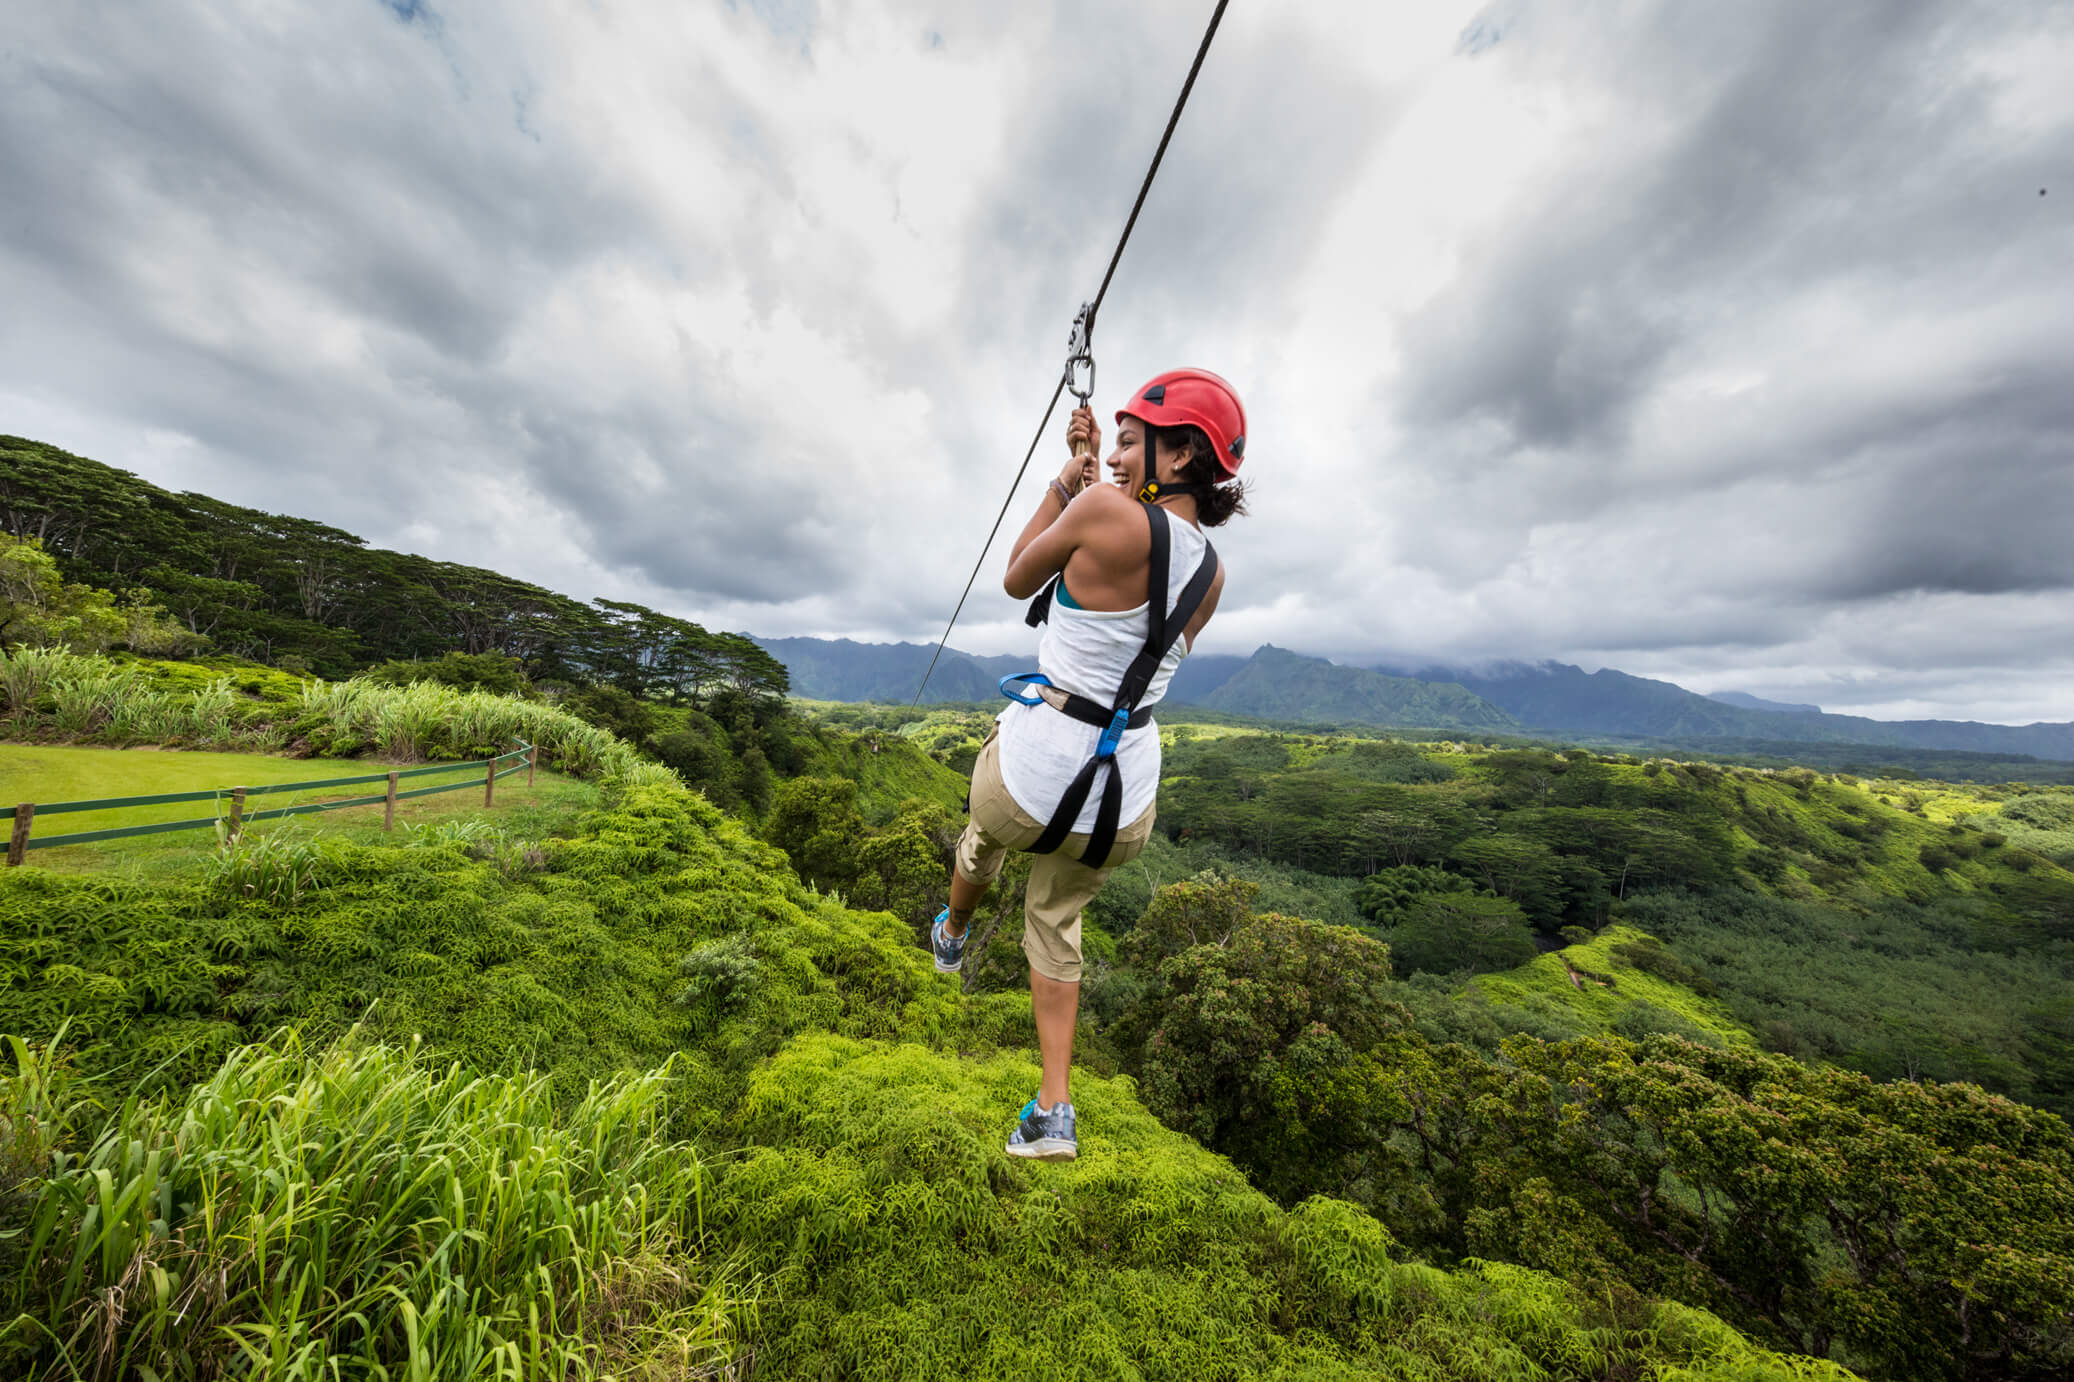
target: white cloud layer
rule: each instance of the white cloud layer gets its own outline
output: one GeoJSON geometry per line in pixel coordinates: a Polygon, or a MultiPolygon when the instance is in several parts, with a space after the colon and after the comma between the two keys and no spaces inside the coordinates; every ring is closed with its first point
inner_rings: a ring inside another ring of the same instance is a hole
{"type": "MultiPolygon", "coordinates": [[[[327,521],[390,545],[758,633],[933,639],[950,609],[1057,372],[1066,324],[1097,281],[1210,5],[976,6],[885,0],[655,4],[222,1],[213,5],[21,7],[0,39],[0,425],[171,485],[327,521]]],[[[1874,715],[2074,720],[2074,115],[2074,9],[2058,3],[1561,3],[1294,6],[1234,3],[1101,317],[1099,407],[1171,363],[1204,363],[1240,383],[1251,414],[1254,512],[1218,536],[1234,576],[1206,650],[1245,652],[1261,641],[1373,663],[1555,657],[1874,715]]],[[[1028,646],[991,556],[954,641],[983,652],[1028,646]]],[[[1052,440],[1011,510],[1011,531],[1064,451],[1052,440]]]]}

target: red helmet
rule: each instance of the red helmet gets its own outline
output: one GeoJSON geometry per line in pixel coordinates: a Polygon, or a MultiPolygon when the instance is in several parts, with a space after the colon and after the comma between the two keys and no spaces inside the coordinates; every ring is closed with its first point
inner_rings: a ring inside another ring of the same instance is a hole
{"type": "Polygon", "coordinates": [[[1243,406],[1232,386],[1218,375],[1202,369],[1184,368],[1162,373],[1146,384],[1116,416],[1119,425],[1125,416],[1134,416],[1153,427],[1196,426],[1208,435],[1224,480],[1235,477],[1244,456],[1246,424],[1243,406]]]}

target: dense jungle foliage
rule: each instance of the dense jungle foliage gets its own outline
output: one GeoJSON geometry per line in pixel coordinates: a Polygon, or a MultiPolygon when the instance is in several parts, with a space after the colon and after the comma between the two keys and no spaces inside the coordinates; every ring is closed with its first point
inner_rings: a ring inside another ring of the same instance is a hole
{"type": "MultiPolygon", "coordinates": [[[[1440,1261],[1499,1258],[1558,1271],[1587,1290],[1637,1290],[1702,1304],[1777,1345],[1834,1356],[1877,1376],[2047,1376],[2069,1363],[2074,1208],[2066,1125],[2052,1113],[2074,1105],[2068,995],[2074,992],[2074,794],[2024,787],[1972,788],[1530,750],[1273,735],[1186,724],[1170,729],[1158,837],[1089,911],[1087,1005],[1107,1058],[1136,1076],[1149,1109],[1239,1164],[1284,1204],[1323,1192],[1371,1208],[1401,1241],[1440,1261]],[[1972,1270],[1943,1251],[2022,1259],[2032,1301],[1983,1324],[1972,1270]]],[[[954,762],[976,749],[980,716],[838,707],[827,718],[911,738],[954,762]]],[[[805,873],[837,884],[859,872],[837,843],[857,832],[812,829],[823,787],[792,783],[785,844],[805,873]]],[[[981,911],[966,982],[982,993],[1021,981],[1013,891],[981,911]]]]}
{"type": "Polygon", "coordinates": [[[608,779],[609,806],[570,837],[492,853],[465,841],[332,848],[299,898],[268,901],[195,880],[154,885],[17,869],[0,878],[0,1028],[20,1035],[0,1095],[0,1149],[18,1318],[0,1336],[10,1376],[471,1376],[1000,1376],[1478,1376],[1748,1378],[1844,1375],[1762,1351],[1692,1304],[1589,1293],[1547,1273],[1494,1261],[1427,1266],[1358,1204],[1321,1196],[1284,1210],[1224,1160],[1157,1122],[1097,1050],[1078,1078],[1084,1155],[1066,1168],[1013,1163],[1000,1149],[1004,1128],[1036,1079],[1027,998],[1009,991],[969,993],[932,971],[907,922],[806,888],[778,852],[672,779],[608,779]]]}

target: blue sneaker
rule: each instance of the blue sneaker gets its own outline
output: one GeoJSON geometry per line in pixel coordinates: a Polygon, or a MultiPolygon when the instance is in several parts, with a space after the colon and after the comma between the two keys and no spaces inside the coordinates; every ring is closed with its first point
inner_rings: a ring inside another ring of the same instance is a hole
{"type": "Polygon", "coordinates": [[[1049,1110],[1040,1110],[1034,1097],[1019,1113],[1020,1124],[1008,1139],[1005,1150],[1009,1155],[1049,1162],[1073,1161],[1077,1156],[1076,1120],[1073,1105],[1063,1101],[1049,1110]]]}
{"type": "Polygon", "coordinates": [[[947,906],[940,912],[933,925],[931,936],[931,945],[936,970],[943,973],[957,973],[961,969],[963,952],[969,933],[955,937],[948,936],[946,928],[949,918],[949,910],[947,906]]]}

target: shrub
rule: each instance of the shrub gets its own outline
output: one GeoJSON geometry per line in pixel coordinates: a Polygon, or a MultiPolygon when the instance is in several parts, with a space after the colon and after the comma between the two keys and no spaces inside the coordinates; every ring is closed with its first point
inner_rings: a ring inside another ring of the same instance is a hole
{"type": "Polygon", "coordinates": [[[1246,920],[1223,941],[1189,948],[1159,965],[1159,987],[1123,1027],[1147,1106],[1166,1123],[1237,1159],[1269,1193],[1292,1195],[1320,1187],[1315,1176],[1362,1147],[1362,1121],[1335,1116],[1337,1078],[1349,1055],[1371,1050],[1385,1033],[1409,1023],[1408,1014],[1389,997],[1390,950],[1361,932],[1271,914],[1246,920]]]}
{"type": "Polygon", "coordinates": [[[362,674],[368,679],[384,685],[405,686],[418,682],[435,683],[459,690],[484,692],[503,695],[519,695],[530,691],[530,686],[521,665],[516,659],[494,653],[475,654],[451,652],[436,658],[422,661],[387,661],[362,674]]]}
{"type": "Polygon", "coordinates": [[[1538,952],[1529,923],[1519,906],[1507,898],[1461,892],[1428,895],[1417,903],[1401,923],[1386,934],[1392,951],[1403,970],[1437,973],[1477,973],[1507,970],[1533,959],[1538,952]]]}
{"type": "Polygon", "coordinates": [[[255,899],[283,909],[296,906],[305,892],[316,886],[321,856],[320,845],[292,828],[269,832],[246,831],[235,837],[223,835],[223,823],[218,821],[219,847],[209,858],[206,874],[210,884],[220,895],[233,900],[255,899]]]}
{"type": "Polygon", "coordinates": [[[756,1342],[757,1378],[1192,1378],[1533,1377],[1565,1382],[1623,1376],[1754,1381],[1845,1377],[1838,1368],[1755,1349],[1703,1310],[1643,1304],[1616,1321],[1556,1278],[1491,1262],[1449,1272],[1408,1260],[1380,1222],[1347,1203],[1316,1198],[1285,1214],[1233,1172],[1229,1163],[1158,1125],[1133,1098],[1130,1082],[1075,1073],[1082,1150],[1076,1163],[1040,1167],[1006,1157],[1001,1146],[1014,1109],[1036,1087],[1037,1067],[1018,1055],[965,1062],[914,1047],[805,1036],[756,1072],[744,1103],[744,1151],[720,1168],[707,1220],[766,1286],[769,1303],[756,1342]]]}
{"type": "Polygon", "coordinates": [[[1612,949],[1616,957],[1635,968],[1680,985],[1693,992],[1706,997],[1716,996],[1716,986],[1703,974],[1689,966],[1654,937],[1645,937],[1640,940],[1619,944],[1612,949]]]}
{"type": "Polygon", "coordinates": [[[1126,943],[1126,955],[1135,963],[1151,970],[1170,957],[1199,946],[1225,944],[1250,917],[1252,904],[1259,890],[1257,884],[1207,869],[1192,878],[1159,888],[1126,943]]]}
{"type": "Polygon", "coordinates": [[[1381,870],[1364,879],[1357,897],[1357,905],[1364,916],[1381,926],[1388,927],[1400,921],[1426,896],[1438,893],[1464,893],[1485,891],[1470,879],[1441,867],[1429,865],[1402,865],[1381,870]]]}
{"type": "Polygon", "coordinates": [[[1697,1024],[1670,1009],[1639,999],[1624,1006],[1612,1023],[1615,1034],[1634,1042],[1641,1042],[1653,1036],[1672,1036],[1703,1046],[1722,1048],[1728,1045],[1720,1035],[1697,1024]]]}
{"type": "Polygon", "coordinates": [[[1934,873],[1956,868],[1961,861],[1958,855],[1951,849],[1943,845],[1930,844],[1920,847],[1917,856],[1920,863],[1927,869],[1934,873]]]}
{"type": "Polygon", "coordinates": [[[659,721],[655,708],[619,687],[601,684],[587,688],[572,695],[562,703],[566,711],[628,743],[638,745],[645,743],[656,731],[659,721]]]}

